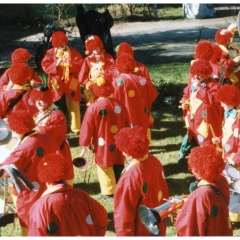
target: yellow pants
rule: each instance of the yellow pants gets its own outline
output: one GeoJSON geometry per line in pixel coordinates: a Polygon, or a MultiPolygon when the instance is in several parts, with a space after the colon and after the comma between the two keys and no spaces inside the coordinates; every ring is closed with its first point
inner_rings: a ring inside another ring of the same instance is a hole
{"type": "Polygon", "coordinates": [[[81,123],[80,108],[79,101],[75,101],[71,99],[65,95],[66,103],[67,108],[70,120],[70,127],[72,132],[78,132],[80,131],[81,123]]]}
{"type": "Polygon", "coordinates": [[[113,195],[116,187],[116,181],[114,172],[112,167],[106,168],[99,167],[97,164],[97,170],[98,176],[101,192],[102,194],[107,195],[113,195]]]}

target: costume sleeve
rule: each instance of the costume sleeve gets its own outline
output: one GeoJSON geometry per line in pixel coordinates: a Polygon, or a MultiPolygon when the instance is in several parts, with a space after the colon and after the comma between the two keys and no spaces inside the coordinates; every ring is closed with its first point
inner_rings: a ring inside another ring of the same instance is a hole
{"type": "Polygon", "coordinates": [[[53,48],[49,50],[48,50],[45,55],[41,63],[41,65],[45,73],[50,74],[58,74],[63,75],[58,72],[62,69],[59,65],[57,68],[56,63],[56,58],[54,54],[54,50],[53,48]]]}
{"type": "Polygon", "coordinates": [[[79,52],[75,49],[74,48],[70,48],[71,50],[71,67],[69,68],[69,72],[72,73],[79,72],[81,69],[81,67],[83,63],[83,59],[79,52]]]}
{"type": "Polygon", "coordinates": [[[9,69],[7,69],[3,74],[0,79],[0,92],[2,92],[5,85],[6,86],[8,83],[9,79],[8,75],[9,69]]]}
{"type": "Polygon", "coordinates": [[[82,67],[79,73],[79,80],[80,84],[85,85],[86,85],[86,84],[88,81],[89,71],[90,71],[88,62],[88,58],[85,58],[83,61],[82,67]]]}
{"type": "Polygon", "coordinates": [[[41,83],[42,83],[42,80],[34,70],[33,71],[33,78],[36,82],[41,83]]]}

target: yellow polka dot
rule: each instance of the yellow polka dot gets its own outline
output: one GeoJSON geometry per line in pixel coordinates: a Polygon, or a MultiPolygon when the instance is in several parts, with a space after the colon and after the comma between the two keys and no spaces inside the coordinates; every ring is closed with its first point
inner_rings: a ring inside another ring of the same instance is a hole
{"type": "Polygon", "coordinates": [[[114,125],[110,128],[111,133],[116,133],[118,131],[118,127],[114,125]]]}
{"type": "Polygon", "coordinates": [[[134,90],[130,90],[128,93],[129,98],[130,97],[134,97],[135,95],[135,91],[134,90]]]}
{"type": "Polygon", "coordinates": [[[160,202],[162,198],[162,191],[159,191],[158,194],[158,201],[160,202]]]}

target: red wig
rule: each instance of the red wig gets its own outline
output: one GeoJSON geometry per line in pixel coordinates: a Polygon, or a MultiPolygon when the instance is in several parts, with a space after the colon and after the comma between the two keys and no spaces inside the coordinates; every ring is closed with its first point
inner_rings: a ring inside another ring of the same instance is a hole
{"type": "Polygon", "coordinates": [[[201,74],[207,75],[211,75],[213,70],[211,65],[210,65],[209,61],[208,61],[204,59],[200,59],[195,61],[194,61],[192,65],[190,66],[189,70],[192,75],[201,74]]]}
{"type": "Polygon", "coordinates": [[[35,88],[31,91],[30,95],[30,99],[35,103],[37,100],[41,100],[49,104],[50,106],[53,102],[53,94],[50,90],[42,91],[40,90],[42,89],[35,88]]]}
{"type": "Polygon", "coordinates": [[[8,73],[9,73],[9,77],[14,84],[22,85],[31,80],[33,74],[33,70],[30,68],[29,68],[27,64],[23,63],[16,63],[11,66],[8,73]]]}
{"type": "Polygon", "coordinates": [[[215,35],[215,40],[218,44],[223,45],[225,46],[228,40],[229,39],[233,38],[233,34],[230,30],[229,32],[226,28],[223,28],[219,29],[215,35]]]}
{"type": "Polygon", "coordinates": [[[212,45],[210,41],[204,40],[206,41],[202,41],[198,43],[195,49],[194,58],[197,59],[201,59],[210,60],[211,57],[213,53],[212,45]]]}
{"type": "Polygon", "coordinates": [[[67,166],[65,157],[63,155],[55,153],[51,153],[46,155],[40,160],[40,161],[38,165],[38,177],[41,182],[48,183],[57,183],[62,181],[67,180],[65,176],[66,176],[67,172],[67,166]]]}
{"type": "Polygon", "coordinates": [[[131,45],[126,42],[123,42],[119,44],[116,52],[116,57],[118,58],[121,54],[126,53],[130,54],[130,55],[134,56],[134,52],[131,45]]]}
{"type": "Polygon", "coordinates": [[[68,39],[66,35],[66,34],[61,31],[57,31],[53,33],[52,38],[52,45],[55,49],[56,48],[62,43],[68,44],[66,43],[68,43],[68,39]]]}
{"type": "Polygon", "coordinates": [[[11,56],[11,60],[13,64],[18,63],[26,63],[30,60],[31,56],[30,52],[26,49],[22,48],[17,48],[19,49],[14,50],[11,56]]]}
{"type": "Polygon", "coordinates": [[[240,96],[238,88],[234,85],[226,84],[224,85],[222,85],[218,90],[216,97],[219,102],[222,102],[228,105],[232,106],[236,106],[240,104],[240,96]]]}
{"type": "Polygon", "coordinates": [[[8,121],[9,128],[13,131],[19,134],[25,134],[33,130],[33,129],[36,125],[33,118],[29,113],[28,111],[24,110],[18,110],[20,111],[16,111],[9,114],[8,121]]]}
{"type": "Polygon", "coordinates": [[[222,51],[220,47],[219,48],[218,44],[212,44],[213,53],[209,61],[213,63],[218,63],[220,60],[222,55],[222,51]]]}
{"type": "Polygon", "coordinates": [[[127,53],[124,53],[122,54],[118,57],[116,61],[116,65],[118,70],[121,74],[134,72],[135,66],[136,68],[136,63],[132,55],[127,53]]]}
{"type": "Polygon", "coordinates": [[[116,146],[120,151],[125,153],[133,158],[139,159],[140,158],[147,154],[149,150],[149,139],[147,138],[147,134],[144,132],[142,127],[138,126],[135,126],[131,128],[127,127],[122,129],[118,132],[115,134],[114,138],[116,146]]]}
{"type": "Polygon", "coordinates": [[[224,161],[220,152],[216,150],[216,147],[212,145],[208,146],[203,146],[201,147],[199,146],[192,149],[189,155],[188,163],[190,171],[194,171],[200,178],[205,180],[209,182],[213,182],[214,181],[220,177],[225,167],[225,165],[224,161]]]}
{"type": "Polygon", "coordinates": [[[93,91],[95,95],[97,98],[102,97],[107,97],[112,94],[114,90],[112,85],[110,81],[105,78],[99,77],[97,80],[96,84],[93,84],[93,91]],[[98,80],[99,78],[99,82],[98,80]]]}
{"type": "Polygon", "coordinates": [[[104,46],[103,48],[103,44],[101,40],[98,36],[94,35],[92,36],[87,39],[86,39],[85,43],[86,49],[86,53],[87,55],[91,54],[94,50],[95,48],[99,47],[101,51],[102,49],[103,51],[104,46]]]}

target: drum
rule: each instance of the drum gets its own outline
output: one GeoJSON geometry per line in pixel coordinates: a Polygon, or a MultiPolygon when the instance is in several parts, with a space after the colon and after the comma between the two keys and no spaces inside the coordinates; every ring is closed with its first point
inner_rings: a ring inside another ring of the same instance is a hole
{"type": "Polygon", "coordinates": [[[236,180],[240,179],[240,173],[235,167],[228,165],[227,164],[224,171],[226,174],[226,175],[232,179],[236,180]]]}
{"type": "Polygon", "coordinates": [[[228,207],[229,211],[229,215],[231,222],[240,222],[240,194],[239,194],[234,191],[231,191],[230,189],[230,202],[228,207]]]}
{"type": "Polygon", "coordinates": [[[240,179],[235,181],[234,181],[232,185],[235,190],[240,194],[240,179]]]}

